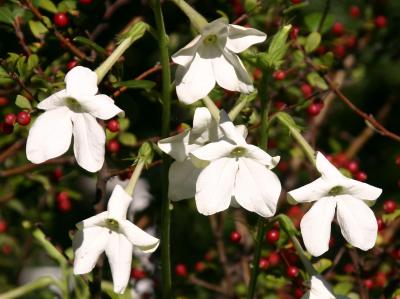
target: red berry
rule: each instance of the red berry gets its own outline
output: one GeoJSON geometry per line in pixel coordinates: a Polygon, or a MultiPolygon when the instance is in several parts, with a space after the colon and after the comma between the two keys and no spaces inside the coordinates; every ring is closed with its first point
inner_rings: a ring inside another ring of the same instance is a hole
{"type": "Polygon", "coordinates": [[[337,45],[336,45],[333,50],[334,53],[337,58],[343,58],[346,54],[346,49],[344,45],[339,45],[341,44],[337,45]]]}
{"type": "Polygon", "coordinates": [[[108,121],[107,126],[108,130],[112,132],[118,132],[120,128],[120,125],[118,120],[114,119],[108,121]]]}
{"type": "Polygon", "coordinates": [[[361,12],[360,8],[357,6],[354,5],[349,8],[349,12],[350,16],[354,18],[358,18],[360,16],[361,12]]]}
{"type": "Polygon", "coordinates": [[[344,272],[347,274],[349,274],[354,273],[355,269],[353,264],[349,263],[345,264],[344,268],[344,272]]]}
{"type": "Polygon", "coordinates": [[[313,102],[312,104],[308,106],[307,111],[308,115],[311,117],[313,117],[319,114],[321,110],[320,106],[317,104],[313,102]]]}
{"type": "Polygon", "coordinates": [[[9,100],[8,99],[4,97],[0,97],[0,106],[6,106],[9,102],[9,100]]]}
{"type": "Polygon", "coordinates": [[[271,252],[268,257],[269,264],[272,266],[278,266],[276,265],[280,264],[281,258],[279,254],[280,253],[273,251],[275,252],[271,252]]]}
{"type": "Polygon", "coordinates": [[[267,258],[261,257],[259,260],[259,268],[263,270],[267,270],[269,266],[269,260],[267,258]]]}
{"type": "Polygon", "coordinates": [[[298,287],[294,289],[293,293],[294,297],[299,299],[302,298],[303,294],[304,296],[304,291],[300,288],[298,287]]]}
{"type": "Polygon", "coordinates": [[[374,285],[374,284],[373,280],[369,278],[370,279],[364,279],[363,282],[364,286],[368,289],[371,289],[374,285]]]}
{"type": "Polygon", "coordinates": [[[79,0],[79,3],[83,5],[90,5],[91,4],[93,0],[79,0]]]}
{"type": "Polygon", "coordinates": [[[360,181],[363,182],[367,180],[367,174],[365,172],[361,171],[360,171],[356,173],[355,178],[355,179],[360,181]]]}
{"type": "Polygon", "coordinates": [[[337,36],[341,36],[344,32],[344,26],[343,24],[339,22],[335,22],[333,26],[332,27],[332,33],[337,36]]]}
{"type": "Polygon", "coordinates": [[[0,132],[7,135],[12,133],[14,128],[14,126],[7,124],[3,122],[1,122],[0,125],[0,132]]]}
{"type": "Polygon", "coordinates": [[[2,250],[3,254],[8,255],[12,252],[12,248],[9,244],[5,244],[2,246],[2,250]]]}
{"type": "Polygon", "coordinates": [[[388,214],[392,213],[396,210],[397,206],[396,202],[393,200],[386,200],[384,203],[383,208],[385,212],[386,213],[388,214]]]}
{"type": "Polygon", "coordinates": [[[7,231],[8,230],[8,226],[7,222],[3,219],[1,219],[0,222],[0,233],[3,233],[7,231]]]}
{"type": "Polygon", "coordinates": [[[293,278],[297,277],[299,275],[299,271],[297,267],[293,266],[288,266],[286,274],[287,272],[288,277],[293,278]]]}
{"type": "Polygon", "coordinates": [[[58,194],[56,198],[57,202],[61,202],[70,200],[69,193],[67,191],[63,191],[59,193],[58,194]]]}
{"type": "Polygon", "coordinates": [[[375,286],[380,287],[385,287],[385,286],[387,283],[387,278],[386,273],[382,272],[377,272],[375,278],[374,277],[374,282],[375,286]]]}
{"type": "Polygon", "coordinates": [[[146,277],[146,272],[144,270],[137,268],[133,268],[131,271],[131,277],[136,280],[138,280],[142,279],[146,277]]]}
{"type": "Polygon", "coordinates": [[[343,167],[348,164],[348,159],[346,155],[344,154],[346,153],[338,153],[334,158],[334,162],[335,166],[339,167],[343,167]]]}
{"type": "Polygon", "coordinates": [[[356,36],[352,35],[350,35],[346,37],[346,46],[349,48],[354,48],[357,44],[357,40],[356,36]]]}
{"type": "Polygon", "coordinates": [[[279,230],[273,228],[266,233],[265,237],[268,243],[273,244],[277,242],[279,240],[280,236],[279,230]]]}
{"type": "Polygon", "coordinates": [[[237,231],[232,231],[230,235],[230,240],[234,243],[239,243],[241,239],[241,234],[237,231]]]}
{"type": "Polygon", "coordinates": [[[188,274],[186,265],[182,263],[180,263],[175,266],[175,271],[176,275],[183,277],[186,277],[188,274]]]}
{"type": "Polygon", "coordinates": [[[221,100],[217,100],[216,99],[215,104],[217,107],[217,108],[221,109],[222,105],[222,101],[221,100]]]}
{"type": "Polygon", "coordinates": [[[282,70],[278,70],[274,72],[273,75],[274,79],[279,81],[284,80],[286,76],[286,72],[282,70]]]}
{"type": "Polygon", "coordinates": [[[257,68],[253,70],[253,77],[255,81],[256,79],[256,81],[261,79],[262,75],[262,71],[258,68],[257,68]]]}
{"type": "Polygon", "coordinates": [[[300,28],[297,26],[293,26],[291,29],[290,33],[290,37],[292,40],[296,40],[300,31],[300,28]]]}
{"type": "Polygon", "coordinates": [[[383,28],[387,26],[387,20],[386,16],[380,15],[381,16],[377,16],[374,21],[376,27],[379,28],[383,28]]]}
{"type": "Polygon", "coordinates": [[[196,262],[195,266],[193,267],[195,267],[195,271],[199,273],[204,271],[206,267],[205,263],[201,261],[197,261],[199,262],[196,262]]]}
{"type": "Polygon", "coordinates": [[[324,55],[327,51],[327,50],[326,46],[322,45],[320,45],[316,50],[316,52],[320,55],[324,55]]]}
{"type": "Polygon", "coordinates": [[[25,111],[20,111],[17,115],[17,121],[20,125],[25,126],[29,124],[31,120],[31,117],[29,113],[25,111]]]}
{"type": "Polygon", "coordinates": [[[63,175],[63,171],[61,167],[58,167],[54,169],[53,172],[53,177],[55,181],[59,181],[62,177],[63,175]]]}
{"type": "Polygon", "coordinates": [[[302,0],[291,0],[292,4],[298,4],[302,2],[302,0]]]}
{"type": "Polygon", "coordinates": [[[79,63],[77,60],[74,59],[70,60],[67,64],[67,69],[70,70],[76,66],[80,64],[79,63]]]}
{"type": "Polygon", "coordinates": [[[72,207],[71,202],[69,199],[68,200],[60,201],[57,202],[57,206],[58,208],[61,212],[66,213],[70,211],[72,207]]]}
{"type": "Polygon", "coordinates": [[[62,12],[55,14],[53,20],[56,26],[57,25],[59,27],[64,27],[68,26],[69,22],[69,18],[67,14],[68,13],[62,12]]]}
{"type": "Polygon", "coordinates": [[[385,224],[382,218],[377,218],[378,231],[382,231],[385,227],[385,224]]]}
{"type": "Polygon", "coordinates": [[[14,113],[10,113],[6,114],[4,118],[4,122],[9,125],[13,125],[12,126],[15,124],[17,117],[14,113]]]}
{"type": "Polygon", "coordinates": [[[300,88],[302,93],[305,98],[307,98],[311,97],[313,93],[313,89],[312,86],[306,83],[305,83],[300,86],[300,88]]]}
{"type": "Polygon", "coordinates": [[[110,140],[107,144],[107,150],[111,153],[115,153],[119,152],[120,148],[120,143],[115,139],[110,140]]]}
{"type": "Polygon", "coordinates": [[[357,173],[359,169],[359,165],[357,161],[351,161],[347,164],[346,168],[353,174],[357,173]]]}

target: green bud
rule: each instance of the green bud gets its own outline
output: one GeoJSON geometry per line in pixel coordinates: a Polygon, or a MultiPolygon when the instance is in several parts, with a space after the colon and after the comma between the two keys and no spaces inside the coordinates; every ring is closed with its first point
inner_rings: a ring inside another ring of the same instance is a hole
{"type": "Polygon", "coordinates": [[[144,142],[140,148],[139,150],[138,159],[144,162],[144,164],[149,164],[152,162],[154,154],[154,151],[151,143],[149,142],[144,142]]]}

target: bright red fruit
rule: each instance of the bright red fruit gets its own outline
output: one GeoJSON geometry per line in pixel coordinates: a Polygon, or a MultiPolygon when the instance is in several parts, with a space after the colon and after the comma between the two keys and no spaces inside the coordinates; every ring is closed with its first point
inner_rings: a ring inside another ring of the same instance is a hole
{"type": "Polygon", "coordinates": [[[336,22],[332,27],[332,33],[337,36],[341,36],[344,32],[344,25],[342,23],[338,22],[336,22]]]}
{"type": "Polygon", "coordinates": [[[69,18],[67,14],[68,13],[62,12],[55,14],[53,20],[56,26],[61,27],[65,27],[69,25],[69,18]]]}
{"type": "Polygon", "coordinates": [[[232,231],[230,235],[230,240],[234,243],[239,243],[241,239],[241,234],[237,231],[232,231]]]}
{"type": "Polygon", "coordinates": [[[313,89],[312,86],[306,83],[305,83],[300,86],[300,88],[302,93],[305,98],[307,98],[311,97],[313,93],[313,89]]]}
{"type": "Polygon", "coordinates": [[[4,118],[4,122],[9,125],[13,125],[12,126],[15,124],[17,117],[14,113],[10,113],[6,114],[4,118]]]}
{"type": "Polygon", "coordinates": [[[175,266],[175,271],[176,275],[183,277],[186,277],[188,274],[186,265],[182,263],[180,263],[175,266]]]}
{"type": "Polygon", "coordinates": [[[74,59],[70,60],[67,64],[67,69],[70,70],[76,66],[80,64],[79,63],[77,60],[74,59]]]}
{"type": "Polygon", "coordinates": [[[293,294],[295,298],[300,298],[298,299],[302,298],[303,294],[304,296],[304,291],[300,288],[298,287],[294,289],[293,294]]]}
{"type": "Polygon", "coordinates": [[[111,153],[115,153],[119,152],[120,148],[120,143],[115,139],[111,139],[107,144],[107,150],[111,153]]]}
{"type": "Polygon", "coordinates": [[[351,161],[347,164],[346,168],[353,174],[357,173],[359,169],[359,165],[357,161],[351,161]]]}
{"type": "Polygon", "coordinates": [[[286,76],[286,72],[282,70],[278,70],[274,72],[273,75],[274,79],[279,81],[284,80],[286,76]]]}
{"type": "Polygon", "coordinates": [[[393,200],[386,200],[384,203],[383,208],[385,212],[386,213],[388,214],[392,213],[396,210],[397,206],[396,202],[393,200]]]}
{"type": "Polygon", "coordinates": [[[268,257],[269,264],[272,266],[278,266],[276,265],[280,264],[281,258],[279,254],[280,253],[273,251],[275,252],[271,252],[268,257]]]}
{"type": "Polygon", "coordinates": [[[112,132],[118,132],[120,128],[120,125],[118,120],[114,119],[110,120],[109,120],[107,124],[107,129],[112,132]]]}
{"type": "Polygon", "coordinates": [[[9,102],[9,100],[8,99],[4,97],[0,97],[0,106],[6,106],[9,102]]]}
{"type": "Polygon", "coordinates": [[[350,16],[353,18],[358,18],[360,16],[361,12],[360,8],[358,6],[352,5],[354,6],[350,6],[349,11],[350,16]]]}
{"type": "Polygon", "coordinates": [[[369,278],[370,279],[364,279],[363,282],[364,286],[368,289],[371,289],[374,285],[374,284],[373,280],[369,278]]]}
{"type": "Polygon", "coordinates": [[[385,227],[385,224],[382,218],[377,218],[378,231],[382,231],[385,227]]]}
{"type": "Polygon", "coordinates": [[[131,277],[136,280],[138,280],[142,279],[146,277],[146,272],[144,270],[137,268],[133,268],[131,272],[131,277]]]}
{"type": "Polygon", "coordinates": [[[58,194],[56,198],[57,201],[59,202],[66,201],[70,200],[69,193],[67,191],[63,191],[59,193],[58,194]]]}
{"type": "Polygon", "coordinates": [[[386,16],[380,15],[381,16],[377,16],[374,21],[376,27],[379,28],[385,28],[387,25],[387,18],[386,16]]]}
{"type": "Polygon", "coordinates": [[[280,236],[279,230],[273,228],[266,233],[265,237],[268,243],[273,244],[277,242],[279,240],[280,236]]]}
{"type": "Polygon", "coordinates": [[[3,219],[1,219],[0,222],[0,233],[3,233],[7,231],[8,230],[8,226],[7,222],[3,219]]]}
{"type": "Polygon", "coordinates": [[[337,45],[336,45],[333,50],[334,53],[337,58],[343,58],[346,54],[346,49],[344,45],[339,45],[341,44],[337,45]]]}
{"type": "Polygon", "coordinates": [[[367,174],[365,172],[361,171],[360,171],[356,173],[355,178],[355,179],[360,181],[363,182],[367,180],[367,174]]]}
{"type": "Polygon", "coordinates": [[[29,124],[31,120],[31,117],[29,113],[25,111],[20,111],[17,115],[17,121],[20,125],[25,126],[29,124]]]}
{"type": "Polygon", "coordinates": [[[267,270],[269,266],[269,262],[267,258],[261,257],[259,260],[259,268],[263,270],[267,270]]]}
{"type": "Polygon", "coordinates": [[[313,102],[312,104],[307,107],[307,114],[311,117],[317,116],[320,113],[321,109],[319,105],[313,102]]]}
{"type": "Polygon", "coordinates": [[[293,266],[289,266],[287,269],[287,273],[288,277],[293,278],[297,277],[299,274],[299,269],[297,267],[293,266]]]}

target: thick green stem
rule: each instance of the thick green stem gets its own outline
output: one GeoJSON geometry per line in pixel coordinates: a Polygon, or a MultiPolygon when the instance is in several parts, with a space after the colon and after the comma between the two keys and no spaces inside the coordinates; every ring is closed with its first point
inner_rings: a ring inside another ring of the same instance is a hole
{"type": "MultiPolygon", "coordinates": [[[[263,76],[260,83],[260,88],[261,110],[260,112],[261,116],[260,137],[259,146],[263,149],[267,150],[268,136],[268,116],[270,108],[270,101],[268,101],[267,91],[268,81],[270,75],[268,71],[264,71],[263,76]]],[[[253,299],[255,295],[256,288],[259,271],[259,261],[261,253],[262,246],[262,242],[265,232],[265,219],[259,215],[257,226],[257,233],[254,256],[253,260],[252,269],[247,297],[249,299],[253,299]]]]}
{"type": "Polygon", "coordinates": [[[56,285],[58,283],[55,283],[54,279],[50,277],[42,277],[32,282],[25,284],[7,292],[2,294],[0,294],[0,299],[8,299],[17,298],[28,294],[39,289],[47,287],[52,284],[56,285]]]}
{"type": "MultiPolygon", "coordinates": [[[[162,67],[162,104],[163,104],[161,137],[164,138],[168,137],[170,133],[170,121],[171,99],[171,75],[169,59],[168,38],[165,28],[161,7],[160,0],[153,0],[153,6],[160,52],[160,59],[162,67]]],[[[168,171],[170,160],[167,155],[163,155],[162,180],[162,186],[163,198],[161,210],[161,244],[162,276],[162,294],[165,299],[172,297],[171,290],[171,275],[170,252],[170,200],[168,197],[168,171]]]]}
{"type": "Polygon", "coordinates": [[[173,2],[183,11],[190,20],[192,24],[196,29],[198,32],[202,32],[204,26],[208,24],[207,20],[200,14],[191,6],[186,2],[183,0],[170,0],[173,2]]]}
{"type": "Polygon", "coordinates": [[[142,171],[145,164],[146,163],[142,160],[139,160],[138,164],[137,164],[133,173],[129,181],[127,187],[126,185],[125,191],[130,195],[132,195],[134,191],[136,184],[140,176],[142,171]]]}
{"type": "Polygon", "coordinates": [[[220,111],[219,109],[212,100],[209,96],[207,96],[203,98],[203,102],[206,106],[208,109],[210,113],[217,123],[219,122],[220,116],[220,111]]]}

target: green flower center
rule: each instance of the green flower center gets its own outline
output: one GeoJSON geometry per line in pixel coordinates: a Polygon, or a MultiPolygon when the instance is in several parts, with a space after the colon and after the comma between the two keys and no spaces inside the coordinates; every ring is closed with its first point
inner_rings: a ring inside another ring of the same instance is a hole
{"type": "Polygon", "coordinates": [[[336,196],[342,194],[343,194],[344,188],[341,186],[336,186],[334,187],[327,193],[331,196],[336,196]]]}
{"type": "Polygon", "coordinates": [[[207,35],[204,39],[203,42],[205,45],[209,45],[214,44],[217,42],[217,35],[215,34],[209,34],[211,35],[207,35]]]}
{"type": "Polygon", "coordinates": [[[109,228],[111,230],[117,230],[119,228],[119,224],[117,220],[110,218],[109,218],[105,220],[105,223],[108,229],[109,228]]]}
{"type": "Polygon", "coordinates": [[[237,158],[244,156],[246,153],[246,149],[242,147],[237,147],[231,151],[230,156],[230,157],[237,158]]]}
{"type": "Polygon", "coordinates": [[[72,111],[77,112],[81,112],[83,111],[83,107],[82,106],[75,98],[69,97],[65,100],[65,102],[66,106],[70,108],[72,111]]]}

